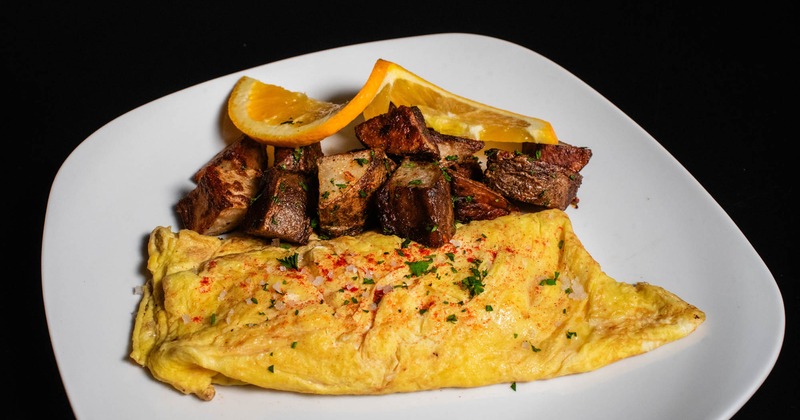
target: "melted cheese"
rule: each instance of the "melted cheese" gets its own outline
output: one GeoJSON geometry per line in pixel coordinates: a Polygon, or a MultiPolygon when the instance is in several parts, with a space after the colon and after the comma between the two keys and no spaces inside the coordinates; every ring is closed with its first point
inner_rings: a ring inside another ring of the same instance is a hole
{"type": "Polygon", "coordinates": [[[154,229],[149,240],[148,279],[134,324],[132,359],[149,369],[155,378],[207,401],[215,396],[215,385],[249,384],[270,389],[319,394],[381,394],[453,387],[473,387],[505,382],[523,382],[594,370],[620,359],[640,354],[690,334],[706,319],[704,313],[663,288],[646,283],[630,284],[617,281],[605,274],[576,237],[567,214],[557,209],[459,225],[451,243],[436,249],[373,232],[327,240],[313,240],[305,246],[285,248],[255,239],[209,237],[187,230],[176,232],[165,226],[154,229]]]}

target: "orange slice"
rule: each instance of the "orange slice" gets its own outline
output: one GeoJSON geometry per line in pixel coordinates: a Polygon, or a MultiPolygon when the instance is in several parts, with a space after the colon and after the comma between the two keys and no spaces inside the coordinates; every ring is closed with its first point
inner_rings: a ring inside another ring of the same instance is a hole
{"type": "Polygon", "coordinates": [[[397,105],[418,106],[424,115],[428,125],[441,133],[494,142],[509,142],[513,143],[530,142],[554,144],[559,141],[550,123],[544,120],[507,111],[459,96],[425,80],[395,63],[380,59],[375,64],[367,81],[353,99],[345,103],[339,104],[314,99],[303,93],[288,90],[280,86],[265,83],[244,75],[235,85],[228,100],[228,113],[234,125],[245,134],[263,143],[275,146],[296,147],[312,144],[338,132],[363,113],[365,119],[387,112],[390,103],[397,105]]]}

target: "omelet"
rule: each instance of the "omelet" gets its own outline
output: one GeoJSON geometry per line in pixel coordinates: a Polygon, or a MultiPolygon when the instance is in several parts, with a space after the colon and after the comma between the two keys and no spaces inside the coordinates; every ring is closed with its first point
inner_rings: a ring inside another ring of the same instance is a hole
{"type": "Polygon", "coordinates": [[[646,283],[621,283],[605,274],[577,237],[566,212],[554,209],[533,213],[514,213],[494,219],[458,225],[452,241],[434,249],[400,237],[371,232],[325,240],[314,237],[304,246],[289,246],[244,236],[221,238],[161,226],[153,229],[148,242],[147,278],[133,328],[131,358],[161,380],[183,393],[212,401],[216,385],[243,385],[308,394],[351,395],[399,393],[453,387],[476,387],[499,383],[525,382],[591,371],[685,337],[704,323],[706,313],[661,287],[646,283]]]}

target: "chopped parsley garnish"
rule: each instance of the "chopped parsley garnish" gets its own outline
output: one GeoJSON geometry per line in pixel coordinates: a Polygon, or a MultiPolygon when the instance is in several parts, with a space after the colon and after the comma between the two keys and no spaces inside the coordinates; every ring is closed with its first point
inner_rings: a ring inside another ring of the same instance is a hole
{"type": "Polygon", "coordinates": [[[365,158],[356,158],[354,159],[359,165],[360,166],[365,166],[363,165],[369,162],[369,160],[365,158]]]}
{"type": "Polygon", "coordinates": [[[469,293],[471,298],[484,292],[485,285],[483,282],[487,274],[487,270],[480,270],[479,268],[482,261],[479,259],[475,259],[472,264],[474,265],[470,269],[471,275],[461,280],[461,284],[469,293]]]}
{"type": "Polygon", "coordinates": [[[509,387],[514,391],[516,391],[516,382],[512,382],[511,386],[509,387]]]}
{"type": "Polygon", "coordinates": [[[487,305],[486,304],[485,309],[487,312],[491,312],[493,311],[493,307],[491,305],[487,305]]]}
{"type": "Polygon", "coordinates": [[[215,325],[216,321],[216,313],[212,313],[210,319],[210,325],[215,325]]]}
{"type": "Polygon", "coordinates": [[[364,278],[363,280],[363,284],[375,284],[374,280],[371,278],[364,278]]]}
{"type": "Polygon", "coordinates": [[[298,269],[298,252],[297,254],[296,252],[291,255],[284,258],[279,258],[278,260],[282,266],[283,266],[289,269],[298,269]]]}
{"type": "Polygon", "coordinates": [[[293,348],[294,350],[294,347],[295,349],[298,343],[299,342],[295,341],[293,343],[292,341],[291,348],[293,348]]]}
{"type": "Polygon", "coordinates": [[[430,259],[422,260],[411,262],[405,262],[409,267],[412,276],[419,276],[424,274],[429,271],[429,267],[432,262],[431,258],[430,259]]]}
{"type": "Polygon", "coordinates": [[[271,365],[267,368],[269,372],[274,373],[274,365],[271,365]]]}
{"type": "Polygon", "coordinates": [[[448,322],[455,323],[457,320],[457,318],[455,314],[451,314],[447,316],[446,321],[448,322]]]}
{"type": "Polygon", "coordinates": [[[577,332],[567,331],[566,334],[567,339],[570,339],[574,337],[577,337],[577,332]]]}
{"type": "Polygon", "coordinates": [[[541,281],[540,281],[539,285],[555,285],[560,273],[558,271],[554,272],[554,276],[552,278],[548,278],[541,281]]]}
{"type": "Polygon", "coordinates": [[[408,182],[408,185],[420,185],[422,184],[422,180],[418,179],[415,179],[408,182]]]}

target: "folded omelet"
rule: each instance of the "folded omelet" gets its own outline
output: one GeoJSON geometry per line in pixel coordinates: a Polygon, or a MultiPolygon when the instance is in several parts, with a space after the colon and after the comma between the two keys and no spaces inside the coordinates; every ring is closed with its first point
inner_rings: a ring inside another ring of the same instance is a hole
{"type": "Polygon", "coordinates": [[[627,284],[607,276],[577,238],[567,214],[559,209],[532,213],[520,213],[458,226],[453,240],[439,248],[428,248],[402,238],[372,232],[326,240],[313,239],[305,246],[289,246],[247,237],[218,238],[162,226],[153,230],[148,243],[150,276],[144,286],[132,336],[132,359],[149,370],[153,376],[183,392],[210,401],[215,395],[214,385],[251,385],[271,389],[317,394],[380,394],[538,380],[594,370],[624,358],[637,355],[691,334],[705,319],[704,312],[663,288],[647,283],[627,284]]]}

